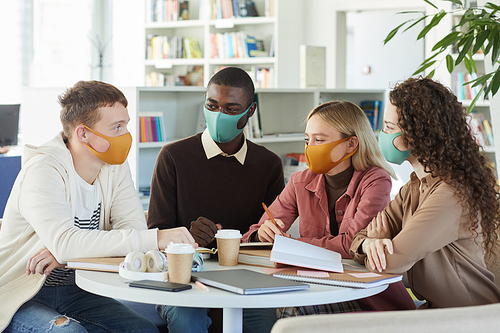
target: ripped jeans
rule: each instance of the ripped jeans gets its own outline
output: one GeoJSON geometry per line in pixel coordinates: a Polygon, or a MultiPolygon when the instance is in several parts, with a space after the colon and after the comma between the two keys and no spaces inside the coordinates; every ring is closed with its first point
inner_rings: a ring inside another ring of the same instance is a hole
{"type": "Polygon", "coordinates": [[[111,298],[103,297],[85,291],[74,285],[69,286],[44,287],[29,301],[22,305],[13,317],[11,322],[4,332],[70,332],[74,333],[87,332],[159,332],[155,325],[123,304],[111,298]]]}

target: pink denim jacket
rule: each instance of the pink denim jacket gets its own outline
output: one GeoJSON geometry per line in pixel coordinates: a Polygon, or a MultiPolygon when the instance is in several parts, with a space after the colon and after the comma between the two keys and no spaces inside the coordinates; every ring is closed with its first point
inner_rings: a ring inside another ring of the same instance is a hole
{"type": "MultiPolygon", "coordinates": [[[[339,236],[333,236],[330,232],[330,218],[328,210],[328,200],[326,192],[324,174],[316,175],[308,169],[300,172],[293,173],[289,182],[283,191],[272,204],[269,209],[275,219],[281,219],[285,225],[284,231],[288,230],[296,218],[300,216],[299,230],[300,236],[299,240],[335,251],[340,253],[343,258],[351,259],[349,250],[354,237],[360,230],[366,228],[376,214],[384,209],[390,201],[390,192],[392,184],[389,173],[380,167],[371,167],[364,171],[354,171],[351,181],[346,191],[336,202],[336,218],[339,228],[339,236]]],[[[251,236],[269,218],[265,212],[258,224],[251,225],[250,230],[243,235],[242,242],[248,242],[251,236]]]]}

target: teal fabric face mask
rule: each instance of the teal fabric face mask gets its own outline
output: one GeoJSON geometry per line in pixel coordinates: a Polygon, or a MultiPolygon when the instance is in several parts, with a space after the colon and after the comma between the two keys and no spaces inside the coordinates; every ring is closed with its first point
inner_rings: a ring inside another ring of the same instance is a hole
{"type": "Polygon", "coordinates": [[[232,140],[243,131],[244,127],[240,129],[237,128],[237,124],[240,119],[248,112],[253,103],[246,109],[246,111],[238,115],[228,115],[222,112],[218,111],[210,111],[203,105],[204,112],[207,125],[210,135],[215,142],[222,143],[226,143],[232,140]]]}
{"type": "Polygon", "coordinates": [[[384,133],[386,132],[380,131],[378,138],[378,144],[381,151],[386,160],[389,162],[401,165],[411,154],[410,150],[402,151],[398,150],[394,145],[393,141],[404,132],[400,132],[391,134],[384,133]]]}

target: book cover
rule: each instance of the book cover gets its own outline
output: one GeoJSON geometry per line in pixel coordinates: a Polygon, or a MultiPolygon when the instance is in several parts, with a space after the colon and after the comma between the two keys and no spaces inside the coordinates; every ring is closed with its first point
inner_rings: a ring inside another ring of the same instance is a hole
{"type": "Polygon", "coordinates": [[[379,273],[363,272],[348,270],[342,273],[323,272],[312,270],[306,270],[294,268],[289,268],[273,274],[273,276],[290,280],[301,282],[336,286],[345,287],[366,289],[397,282],[402,280],[402,276],[393,274],[379,273]]]}
{"type": "Polygon", "coordinates": [[[111,272],[119,272],[119,267],[120,263],[124,261],[126,257],[97,257],[95,258],[83,258],[67,260],[66,267],[69,268],[76,269],[91,270],[111,272]]]}
{"type": "Polygon", "coordinates": [[[179,1],[179,20],[188,20],[189,18],[189,1],[185,0],[183,1],[179,1]]]}
{"type": "Polygon", "coordinates": [[[252,55],[252,51],[257,49],[256,39],[252,36],[248,35],[246,37],[246,47],[248,52],[248,56],[251,57],[255,57],[252,55]]]}
{"type": "Polygon", "coordinates": [[[184,40],[184,46],[187,58],[203,58],[202,53],[200,47],[198,38],[194,37],[185,37],[184,40]]]}

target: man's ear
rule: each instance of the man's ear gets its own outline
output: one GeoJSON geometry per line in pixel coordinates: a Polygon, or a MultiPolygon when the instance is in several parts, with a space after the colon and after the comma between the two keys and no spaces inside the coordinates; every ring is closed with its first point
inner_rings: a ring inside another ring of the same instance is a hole
{"type": "Polygon", "coordinates": [[[78,139],[78,141],[82,142],[83,143],[88,143],[88,139],[87,135],[88,133],[82,123],[74,128],[73,136],[78,139]]]}
{"type": "Polygon", "coordinates": [[[355,136],[354,136],[350,138],[349,139],[347,142],[347,153],[349,153],[355,150],[359,145],[359,141],[357,137],[355,136]]]}
{"type": "Polygon", "coordinates": [[[248,118],[249,118],[254,114],[257,107],[257,103],[255,102],[253,102],[249,109],[248,114],[248,118]]]}

